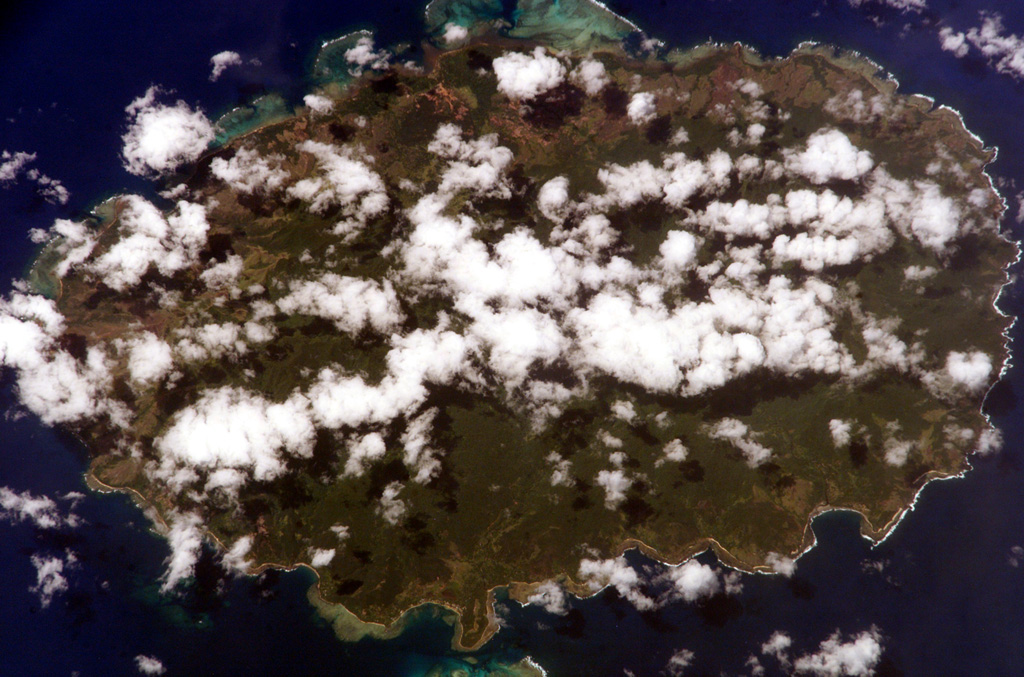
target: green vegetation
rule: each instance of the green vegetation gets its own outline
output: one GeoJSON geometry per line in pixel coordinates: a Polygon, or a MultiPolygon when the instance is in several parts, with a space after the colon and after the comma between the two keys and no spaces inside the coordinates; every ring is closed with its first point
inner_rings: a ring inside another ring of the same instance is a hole
{"type": "MultiPolygon", "coordinates": [[[[587,553],[611,557],[635,541],[663,560],[677,562],[715,543],[725,562],[749,568],[761,567],[768,552],[792,554],[807,545],[809,516],[827,507],[852,508],[880,530],[905,508],[928,477],[959,473],[973,444],[951,440],[950,425],[980,434],[986,427],[978,391],[951,402],[934,394],[911,375],[890,369],[858,381],[813,373],[793,379],[760,368],[698,396],[659,394],[598,376],[556,418],[537,428],[511,398],[447,387],[432,388],[426,406],[438,408],[432,444],[442,452],[438,476],[424,485],[411,481],[396,431],[386,437],[387,453],[360,477],[341,476],[346,457],[341,433],[319,429],[311,459],[289,459],[289,473],[271,481],[246,483],[234,501],[200,502],[173,492],[143,471],[174,414],[212,387],[242,386],[276,402],[286,398],[327,364],[376,384],[385,372],[386,341],[370,332],[350,336],[322,318],[279,312],[271,318],[277,336],[233,360],[217,357],[184,365],[179,380],[133,390],[122,373],[118,394],[138,415],[127,433],[138,445],[135,455],[111,451],[122,432],[97,424],[82,431],[96,454],[91,472],[107,485],[135,489],[162,513],[198,511],[213,534],[226,543],[255,534],[250,558],[258,564],[308,562],[310,547],[339,547],[333,562],[319,569],[321,595],[367,621],[391,624],[412,606],[435,601],[460,612],[464,647],[489,637],[488,596],[493,587],[574,575],[587,553]],[[730,442],[708,435],[707,426],[726,417],[740,418],[774,454],[770,461],[752,469],[730,442]],[[594,478],[610,466],[602,432],[622,440],[623,466],[634,479],[623,501],[611,510],[594,478]],[[392,482],[401,482],[408,512],[399,527],[380,520],[378,498],[392,482]],[[883,459],[894,421],[901,438],[917,442],[906,463],[896,467],[883,459]],[[858,421],[852,443],[838,448],[829,433],[829,419],[858,421]],[[571,463],[573,481],[553,487],[551,452],[571,463]],[[689,448],[685,460],[664,462],[663,447],[678,438],[689,448]],[[632,422],[614,416],[611,404],[624,398],[635,406],[632,422]],[[330,526],[346,524],[350,535],[340,546],[330,526]]],[[[982,170],[992,155],[969,136],[954,113],[893,95],[889,84],[863,73],[863,67],[819,52],[801,52],[783,60],[761,61],[739,47],[708,50],[676,64],[634,61],[612,52],[597,54],[612,81],[599,96],[585,96],[574,85],[534,102],[527,113],[497,91],[490,64],[505,48],[484,42],[440,55],[424,75],[400,67],[358,79],[327,116],[298,115],[235,138],[200,161],[186,184],[212,206],[206,262],[237,254],[245,263],[236,287],[260,290],[235,296],[199,283],[200,266],[164,278],[151,270],[149,281],[180,293],[179,305],[160,304],[145,285],[123,296],[74,271],[64,278],[57,302],[72,336],[108,341],[142,327],[168,340],[197,316],[209,322],[245,322],[255,299],[276,302],[288,292],[287,281],[309,279],[315,270],[383,281],[398,269],[397,253],[384,247],[410,228],[405,211],[421,196],[413,185],[435,189],[444,164],[426,148],[441,123],[456,122],[470,139],[493,133],[513,152],[513,199],[459,197],[449,204],[499,224],[480,236],[491,245],[521,226],[545,243],[553,226],[536,208],[539,187],[554,176],[567,176],[575,192],[602,192],[596,172],[610,163],[661,162],[672,131],[685,126],[690,139],[677,148],[698,159],[722,148],[739,157],[727,134],[750,123],[744,98],[729,84],[742,78],[759,84],[764,104],[789,116],[772,124],[756,156],[778,160],[822,127],[837,127],[899,180],[922,176],[941,143],[963,175],[937,177],[945,193],[961,200],[974,189],[991,190],[982,170]],[[210,163],[252,146],[264,157],[278,153],[290,177],[309,176],[313,169],[295,145],[308,139],[366,149],[394,200],[348,243],[332,232],[338,213],[311,214],[306,204],[280,194],[246,195],[211,177],[210,163]],[[855,90],[901,103],[870,124],[847,123],[824,110],[830,98],[855,90]],[[658,117],[638,127],[624,115],[625,102],[639,81],[643,90],[686,93],[659,101],[658,117]]],[[[949,351],[981,350],[1001,364],[1006,320],[991,307],[1014,249],[991,231],[971,234],[950,263],[906,239],[873,260],[828,270],[820,276],[875,316],[901,318],[896,337],[926,346],[924,369],[938,370],[949,351]],[[905,280],[904,269],[913,265],[939,269],[921,284],[905,280]]],[[[636,266],[648,265],[679,216],[652,202],[608,211],[621,239],[615,251],[636,266]]],[[[458,328],[467,320],[445,295],[426,295],[404,306],[406,330],[433,327],[444,312],[458,328]]],[[[720,200],[762,202],[779,184],[736,180],[720,200]]],[[[868,352],[855,317],[839,317],[834,336],[858,359],[868,352]]],[[[701,300],[707,289],[693,276],[687,286],[668,291],[680,299],[701,300]]],[[[697,259],[708,263],[726,248],[723,238],[705,238],[697,259]]],[[[555,363],[547,376],[572,388],[573,373],[555,363]]],[[[108,223],[96,251],[110,247],[113,230],[108,223]]],[[[795,265],[785,272],[798,281],[808,276],[795,265]]],[[[1002,207],[993,203],[985,213],[994,222],[1002,207]]]]}

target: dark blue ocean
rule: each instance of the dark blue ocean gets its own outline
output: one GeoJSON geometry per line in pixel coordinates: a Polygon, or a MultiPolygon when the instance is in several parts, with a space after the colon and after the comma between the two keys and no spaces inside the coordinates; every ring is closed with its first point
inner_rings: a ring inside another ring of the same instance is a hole
{"type": "MultiPolygon", "coordinates": [[[[813,523],[819,544],[799,560],[794,578],[744,574],[742,594],[640,614],[611,591],[579,602],[562,618],[511,602],[500,606],[506,625],[480,652],[470,655],[450,651],[451,628],[428,612],[420,614],[398,639],[340,643],[305,599],[313,575],[301,571],[238,579],[224,578],[210,559],[201,563],[195,585],[184,597],[166,598],[157,593],[168,548],[127,496],[91,493],[82,481],[87,459],[79,443],[28,418],[19,418],[10,380],[0,381],[0,486],[54,497],[83,492],[73,510],[87,526],[50,530],[0,522],[0,675],[137,675],[135,656],[155,656],[171,675],[301,674],[396,675],[491,673],[528,655],[551,675],[659,675],[678,648],[695,653],[685,675],[751,674],[745,662],[775,630],[792,637],[794,655],[810,652],[837,629],[847,636],[875,627],[885,647],[878,675],[1024,675],[1024,550],[1024,443],[1024,406],[1013,393],[1024,391],[1021,369],[1012,366],[988,408],[1007,441],[1003,452],[980,460],[964,478],[930,484],[892,536],[877,547],[859,536],[856,516],[832,512],[813,523]],[[65,571],[69,588],[44,609],[29,588],[37,582],[31,556],[70,552],[77,561],[65,571]]],[[[6,3],[0,11],[0,150],[36,152],[35,167],[67,186],[72,197],[65,207],[46,203],[29,183],[0,184],[0,293],[6,293],[34,253],[26,232],[81,213],[105,194],[127,191],[151,193],[154,187],[123,172],[118,155],[126,105],[155,83],[215,116],[270,90],[297,101],[319,42],[357,28],[374,28],[380,45],[419,40],[423,6],[403,0],[366,2],[112,1],[36,0],[6,3]],[[262,64],[230,69],[216,84],[209,81],[209,56],[228,48],[262,64]]],[[[871,0],[853,6],[846,0],[635,0],[610,3],[610,7],[671,46],[740,40],[768,55],[786,54],[802,41],[813,40],[859,51],[883,65],[900,81],[902,92],[926,94],[962,112],[968,128],[1000,151],[992,176],[1024,187],[1024,86],[993,69],[976,51],[960,61],[941,49],[936,30],[945,23],[962,30],[979,24],[982,10],[1001,13],[1006,33],[1024,34],[1024,4],[1018,0],[931,0],[921,13],[902,13],[871,0]]],[[[1018,284],[1004,291],[1001,309],[1016,316],[1024,306],[1018,284]]],[[[1005,226],[1020,240],[1012,199],[1005,226]]],[[[1022,346],[1019,326],[1010,336],[1015,350],[1022,346]]],[[[1007,182],[1002,191],[1010,198],[1017,190],[1007,182]]],[[[763,660],[768,675],[780,666],[763,660]]]]}

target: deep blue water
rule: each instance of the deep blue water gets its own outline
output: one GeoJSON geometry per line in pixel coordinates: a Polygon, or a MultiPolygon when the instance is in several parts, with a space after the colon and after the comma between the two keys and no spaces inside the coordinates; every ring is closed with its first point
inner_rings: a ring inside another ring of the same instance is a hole
{"type": "MultiPolygon", "coordinates": [[[[892,537],[876,548],[859,536],[854,516],[835,512],[814,522],[820,544],[801,559],[795,578],[744,575],[741,595],[641,615],[612,593],[574,603],[564,619],[512,603],[502,606],[508,625],[474,658],[505,663],[529,654],[552,674],[659,674],[677,648],[695,652],[688,674],[749,674],[742,665],[776,629],[793,637],[793,654],[810,651],[835,630],[850,634],[877,626],[886,651],[878,674],[933,675],[1024,675],[1024,567],[1011,564],[1012,547],[1024,545],[1024,418],[1010,393],[1024,389],[1020,369],[1013,368],[994,414],[1008,441],[1000,455],[979,461],[965,478],[931,484],[892,537]]],[[[165,599],[155,593],[167,548],[126,496],[88,493],[81,478],[86,458],[78,444],[28,419],[0,419],[0,485],[56,497],[75,490],[87,494],[74,509],[90,526],[47,533],[25,525],[0,525],[0,675],[133,675],[136,654],[157,656],[172,674],[288,674],[419,675],[436,666],[462,663],[447,649],[451,631],[437,619],[418,620],[398,641],[342,644],[315,615],[304,597],[312,577],[303,571],[227,582],[210,572],[185,599],[165,599]],[[69,590],[44,610],[28,588],[36,581],[30,555],[74,551],[78,565],[68,574],[69,590]]],[[[118,160],[124,106],[157,83],[215,115],[266,89],[300,96],[311,57],[321,39],[372,26],[383,44],[412,40],[421,32],[421,5],[408,2],[113,2],[89,2],[25,2],[0,10],[0,150],[38,152],[37,168],[63,182],[73,194],[66,208],[46,204],[26,185],[0,188],[0,292],[21,273],[33,250],[24,233],[80,212],[102,195],[127,190],[150,192],[153,187],[124,173],[118,160]],[[227,48],[263,64],[230,70],[217,83],[208,82],[208,57],[227,48]]],[[[979,10],[1000,11],[1008,32],[1024,33],[1024,5],[1014,0],[929,0],[925,13],[904,15],[869,4],[855,10],[844,0],[610,2],[611,7],[672,45],[741,40],[771,55],[785,53],[806,39],[859,50],[895,74],[904,92],[926,94],[963,112],[968,128],[1001,150],[993,175],[1024,182],[1024,87],[974,57],[959,60],[940,50],[935,26],[944,21],[961,30],[979,23],[979,10]]],[[[1001,307],[1013,315],[1022,310],[1020,292],[1005,292],[1001,307]]],[[[12,411],[15,403],[8,380],[0,390],[0,412],[12,411]]],[[[1012,217],[1006,226],[1021,237],[1012,217]]]]}

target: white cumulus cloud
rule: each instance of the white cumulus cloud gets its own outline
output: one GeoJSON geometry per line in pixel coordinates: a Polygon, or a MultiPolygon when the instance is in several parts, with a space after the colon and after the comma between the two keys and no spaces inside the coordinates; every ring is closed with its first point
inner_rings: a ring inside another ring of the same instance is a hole
{"type": "Polygon", "coordinates": [[[60,556],[55,556],[34,554],[29,558],[36,571],[36,584],[30,587],[30,591],[36,595],[42,609],[47,608],[57,596],[69,589],[69,584],[65,575],[66,571],[66,565],[74,564],[75,560],[74,555],[68,553],[65,559],[60,556]]]}
{"type": "Polygon", "coordinates": [[[335,323],[339,330],[353,335],[370,326],[377,332],[386,332],[391,330],[404,319],[395,291],[390,281],[378,282],[361,278],[342,276],[328,272],[319,279],[291,282],[289,293],[277,301],[277,306],[282,312],[293,314],[299,313],[322,317],[335,323]]]}
{"type": "Polygon", "coordinates": [[[37,194],[49,202],[62,205],[67,204],[70,197],[70,193],[60,180],[54,179],[34,168],[28,167],[37,159],[37,154],[19,151],[13,153],[3,149],[0,153],[0,187],[5,187],[22,177],[35,184],[37,194]]]}
{"type": "Polygon", "coordinates": [[[308,94],[303,97],[303,102],[311,111],[314,115],[323,115],[329,113],[333,110],[335,105],[333,100],[325,96],[316,94],[308,94]]]}
{"type": "Polygon", "coordinates": [[[794,661],[793,668],[796,674],[806,674],[824,677],[866,677],[873,674],[882,654],[881,636],[877,629],[871,628],[845,641],[838,631],[821,643],[817,652],[801,656],[794,661]]]}
{"type": "Polygon", "coordinates": [[[236,190],[247,194],[272,192],[281,188],[289,177],[289,173],[280,167],[284,157],[276,154],[263,157],[254,149],[240,146],[230,158],[217,157],[211,161],[210,168],[212,174],[236,190]]]}
{"type": "MultiPolygon", "coordinates": [[[[35,495],[28,491],[17,492],[8,487],[0,487],[0,521],[5,521],[11,523],[29,522],[39,529],[56,529],[64,527],[77,527],[82,523],[81,519],[68,510],[62,509],[53,498],[43,495],[35,495]]],[[[70,498],[73,505],[75,497],[70,495],[64,498],[70,498]]]]}
{"type": "Polygon", "coordinates": [[[570,73],[570,80],[581,87],[588,95],[593,96],[597,94],[610,82],[604,64],[595,59],[589,58],[581,61],[574,70],[570,73]]]}
{"type": "Polygon", "coordinates": [[[190,513],[172,515],[169,525],[168,540],[172,552],[165,563],[167,567],[163,580],[161,591],[166,593],[172,590],[185,579],[193,575],[202,548],[202,522],[198,515],[190,513]]]}
{"type": "Polygon", "coordinates": [[[611,559],[600,560],[582,559],[579,569],[579,578],[593,591],[597,591],[609,586],[614,587],[618,593],[641,611],[654,609],[656,605],[655,601],[642,592],[640,576],[626,561],[622,556],[611,559]]]}
{"type": "Polygon", "coordinates": [[[565,592],[561,585],[554,581],[547,581],[537,586],[533,593],[528,596],[527,603],[539,606],[549,613],[557,615],[566,615],[568,612],[567,601],[565,592]]]}
{"type": "Polygon", "coordinates": [[[152,265],[162,274],[169,276],[197,262],[199,253],[206,243],[209,227],[204,206],[184,201],[178,202],[175,211],[165,216],[149,201],[139,196],[129,195],[122,198],[123,208],[117,223],[119,239],[88,266],[89,270],[100,276],[106,285],[120,292],[137,285],[152,265]]]}
{"type": "Polygon", "coordinates": [[[465,41],[468,37],[469,33],[467,28],[453,23],[447,23],[444,28],[445,28],[442,38],[444,42],[447,46],[455,46],[465,41]]]}
{"type": "Polygon", "coordinates": [[[692,559],[679,566],[670,568],[668,573],[670,579],[673,583],[678,594],[687,602],[694,602],[714,595],[721,590],[722,585],[717,572],[712,567],[700,563],[692,559]]]}
{"type": "Polygon", "coordinates": [[[223,387],[205,393],[197,402],[181,410],[174,415],[166,432],[154,444],[161,455],[159,471],[172,488],[179,490],[186,484],[196,479],[196,470],[208,473],[207,488],[223,488],[231,492],[249,476],[258,481],[274,479],[283,473],[286,455],[308,457],[312,452],[315,433],[308,400],[298,393],[283,402],[272,403],[257,394],[241,388],[223,387]]]}
{"type": "Polygon", "coordinates": [[[332,207],[340,207],[344,215],[354,217],[361,226],[366,220],[383,212],[387,207],[389,201],[383,180],[369,165],[374,159],[349,147],[342,147],[306,139],[297,146],[298,150],[316,157],[319,172],[313,176],[300,180],[288,188],[288,195],[308,203],[312,212],[322,214],[332,207]]]}
{"type": "Polygon", "coordinates": [[[679,649],[671,656],[666,667],[666,673],[675,677],[679,677],[684,674],[686,668],[690,666],[695,656],[694,652],[686,649],[679,649]]]}
{"type": "Polygon", "coordinates": [[[656,114],[656,98],[654,94],[649,92],[640,92],[633,95],[627,107],[627,114],[631,122],[638,125],[648,122],[654,118],[656,114]]]}
{"type": "Polygon", "coordinates": [[[122,154],[126,168],[130,173],[143,176],[167,174],[184,164],[197,160],[214,138],[214,127],[202,110],[193,110],[185,101],[178,100],[173,106],[160,103],[156,100],[163,92],[158,86],[151,86],[144,95],[134,100],[126,109],[128,116],[129,128],[122,138],[123,143],[122,154]]]}
{"type": "Polygon", "coordinates": [[[562,84],[566,74],[566,67],[555,57],[549,56],[543,47],[537,46],[531,54],[513,52],[505,54],[493,60],[493,68],[497,78],[497,88],[509,98],[527,101],[562,84]]]}
{"type": "Polygon", "coordinates": [[[159,380],[170,371],[173,366],[173,358],[170,346],[151,332],[145,332],[132,342],[129,353],[128,366],[132,380],[141,384],[146,384],[159,380]]]}
{"type": "Polygon", "coordinates": [[[310,548],[310,565],[314,568],[320,568],[328,566],[333,560],[336,554],[336,548],[310,548]]]}
{"type": "Polygon", "coordinates": [[[612,509],[616,508],[626,497],[626,492],[632,485],[632,479],[627,476],[621,469],[613,470],[600,470],[595,480],[597,484],[605,490],[605,504],[607,508],[612,509]]]}
{"type": "Polygon", "coordinates": [[[772,455],[772,450],[762,445],[754,440],[755,435],[746,424],[736,418],[725,418],[713,425],[709,430],[709,435],[715,439],[726,440],[734,446],[746,457],[748,465],[756,467],[767,461],[772,455]]]}
{"type": "Polygon", "coordinates": [[[162,662],[154,656],[140,654],[135,657],[136,668],[141,675],[162,675],[166,673],[166,669],[162,662]]]}
{"type": "Polygon", "coordinates": [[[785,152],[787,169],[806,177],[813,183],[820,184],[836,179],[851,180],[860,178],[872,169],[874,162],[869,152],[857,149],[843,132],[835,129],[823,129],[809,136],[805,149],[798,152],[790,150],[785,152]]]}
{"type": "Polygon", "coordinates": [[[241,65],[243,61],[241,57],[237,52],[226,50],[216,54],[210,58],[210,62],[212,69],[209,77],[210,81],[217,81],[220,77],[229,67],[241,65]]]}
{"type": "Polygon", "coordinates": [[[946,363],[946,373],[955,383],[969,390],[976,391],[981,389],[988,385],[993,369],[991,358],[983,352],[975,351],[968,353],[954,351],[949,353],[946,363]]]}

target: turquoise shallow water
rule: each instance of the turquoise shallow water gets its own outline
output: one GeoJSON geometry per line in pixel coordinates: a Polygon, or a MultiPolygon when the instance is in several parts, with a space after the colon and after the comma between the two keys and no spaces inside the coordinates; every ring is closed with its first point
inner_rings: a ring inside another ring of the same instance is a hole
{"type": "MultiPolygon", "coordinates": [[[[1012,565],[1015,548],[1024,545],[1021,409],[1013,392],[1022,388],[1019,368],[1012,368],[991,410],[1010,441],[1001,456],[980,461],[965,479],[930,485],[894,536],[877,548],[860,538],[850,514],[831,514],[815,522],[820,544],[801,560],[795,578],[743,576],[743,594],[641,615],[612,592],[573,603],[564,618],[513,603],[499,605],[506,626],[482,651],[466,656],[450,651],[451,627],[430,610],[419,611],[399,638],[340,643],[305,600],[313,576],[307,572],[273,573],[254,579],[228,579],[207,559],[193,589],[179,600],[156,594],[167,547],[148,530],[146,517],[124,496],[92,494],[82,484],[85,455],[76,442],[23,417],[0,419],[0,486],[52,496],[84,492],[74,509],[89,525],[83,528],[41,532],[25,525],[0,525],[0,594],[6,613],[0,615],[0,674],[137,675],[134,658],[142,654],[158,657],[172,674],[336,674],[369,675],[496,674],[528,654],[553,675],[660,674],[678,648],[695,652],[689,674],[749,674],[744,661],[776,629],[790,633],[797,653],[812,650],[836,629],[851,634],[876,625],[886,647],[878,674],[1019,674],[1024,672],[1024,567],[1012,565]],[[67,593],[43,610],[28,589],[36,580],[29,557],[70,551],[76,555],[67,593]]],[[[321,42],[356,29],[375,27],[379,44],[412,43],[423,29],[421,6],[411,3],[198,3],[115,2],[20,4],[0,12],[0,149],[36,151],[38,168],[62,180],[74,195],[66,208],[45,204],[24,184],[0,189],[0,267],[5,281],[21,275],[32,248],[24,233],[81,210],[94,198],[120,190],[152,191],[152,187],[123,173],[117,155],[125,105],[156,82],[217,115],[274,91],[293,105],[310,84],[309,71],[321,42]],[[208,56],[231,48],[262,63],[228,72],[217,84],[208,81],[208,56]]],[[[975,25],[980,9],[1001,11],[1007,30],[1024,34],[1024,8],[1013,2],[929,2],[928,12],[907,16],[867,3],[858,9],[841,0],[707,0],[699,3],[617,2],[610,7],[671,45],[688,46],[709,38],[748,42],[768,54],[785,54],[802,40],[813,39],[859,50],[894,72],[905,91],[929,94],[963,112],[969,128],[1001,151],[993,172],[998,178],[1024,180],[1024,134],[1016,113],[1024,108],[1022,87],[977,59],[958,61],[938,48],[936,24],[975,25]]],[[[444,20],[462,21],[483,11],[491,19],[516,20],[510,6],[448,4],[444,20]]],[[[9,379],[0,390],[0,411],[16,409],[9,379]]],[[[1022,306],[1015,288],[1006,294],[1004,308],[1015,315],[1022,306]]],[[[570,41],[584,30],[562,25],[553,34],[570,41]]],[[[657,568],[636,554],[628,555],[638,567],[657,568]]]]}

